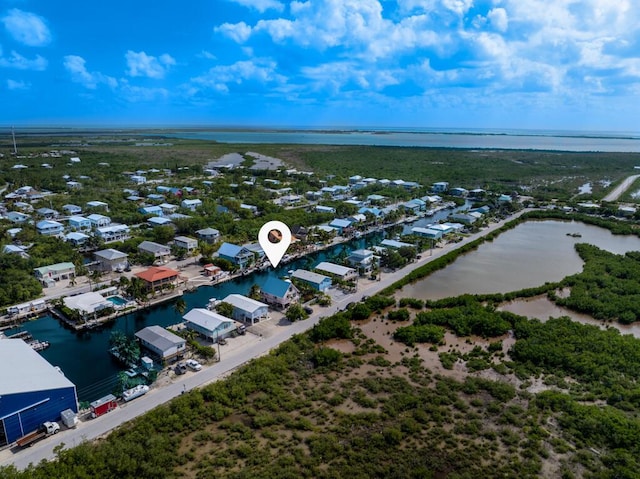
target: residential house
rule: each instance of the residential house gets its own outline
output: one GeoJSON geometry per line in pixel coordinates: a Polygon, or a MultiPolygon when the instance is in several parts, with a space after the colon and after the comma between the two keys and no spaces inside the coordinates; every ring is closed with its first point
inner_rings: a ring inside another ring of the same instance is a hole
{"type": "Polygon", "coordinates": [[[437,230],[429,228],[413,227],[411,230],[411,234],[422,237],[434,240],[439,240],[443,234],[441,230],[437,230]]]}
{"type": "Polygon", "coordinates": [[[353,224],[358,223],[362,223],[366,222],[367,218],[365,214],[361,213],[357,213],[347,218],[353,224]]]}
{"type": "Polygon", "coordinates": [[[153,266],[142,272],[135,273],[135,276],[143,280],[147,291],[160,291],[166,287],[171,287],[177,283],[179,278],[179,272],[169,268],[163,267],[157,267],[153,266]]]}
{"type": "Polygon", "coordinates": [[[358,273],[355,269],[340,265],[328,262],[322,262],[314,268],[318,272],[326,274],[334,278],[336,278],[342,281],[348,281],[356,279],[358,275],[358,273]]]}
{"type": "Polygon", "coordinates": [[[353,184],[352,185],[362,181],[363,179],[363,177],[359,175],[355,175],[350,177],[349,178],[349,184],[353,184]]]}
{"type": "Polygon", "coordinates": [[[94,253],[94,258],[98,265],[98,270],[105,272],[119,271],[121,272],[129,266],[128,259],[128,255],[115,249],[110,248],[110,249],[101,250],[94,253]]]}
{"type": "Polygon", "coordinates": [[[82,187],[82,185],[81,183],[77,181],[70,180],[66,182],[66,186],[70,189],[78,189],[82,187]]]}
{"type": "Polygon", "coordinates": [[[136,184],[143,184],[147,182],[147,178],[145,176],[139,175],[132,175],[130,178],[131,181],[136,184]]]}
{"type": "Polygon", "coordinates": [[[214,243],[220,239],[220,234],[219,230],[209,227],[196,231],[198,238],[209,243],[214,243]]]}
{"type": "Polygon", "coordinates": [[[475,199],[479,199],[484,198],[486,194],[486,190],[482,189],[473,189],[469,191],[469,197],[475,199]]]}
{"type": "Polygon", "coordinates": [[[63,262],[34,269],[35,277],[39,280],[46,286],[50,286],[55,284],[55,282],[64,279],[72,279],[75,275],[75,265],[70,262],[63,262]]]}
{"type": "Polygon", "coordinates": [[[194,331],[206,339],[216,342],[229,336],[236,329],[236,325],[235,321],[212,311],[202,308],[194,308],[183,317],[185,321],[185,327],[189,330],[194,331]]]}
{"type": "Polygon", "coordinates": [[[6,213],[5,217],[10,221],[17,224],[23,223],[27,222],[30,218],[30,216],[26,214],[14,211],[13,211],[6,213]]]}
{"type": "Polygon", "coordinates": [[[379,257],[374,255],[373,251],[366,249],[359,249],[352,252],[346,259],[349,265],[356,269],[360,275],[366,275],[371,273],[379,263],[379,257]]]}
{"type": "Polygon", "coordinates": [[[155,258],[157,260],[164,262],[168,260],[171,254],[171,250],[168,246],[159,244],[154,242],[145,240],[140,243],[137,248],[139,252],[144,253],[152,254],[155,258]]]}
{"type": "Polygon", "coordinates": [[[67,296],[63,298],[64,305],[69,309],[77,311],[82,318],[86,319],[97,314],[99,312],[108,309],[113,309],[115,304],[105,299],[99,292],[88,292],[72,296],[67,296]]]}
{"type": "Polygon", "coordinates": [[[300,294],[297,288],[290,282],[271,276],[267,280],[261,287],[261,298],[263,302],[281,309],[286,309],[293,303],[299,302],[300,294]]]}
{"type": "Polygon", "coordinates": [[[198,208],[202,206],[202,201],[199,199],[186,199],[181,202],[181,207],[194,211],[198,208]]]}
{"type": "Polygon", "coordinates": [[[29,258],[29,254],[27,252],[25,247],[18,245],[8,244],[4,246],[2,250],[3,254],[15,254],[23,258],[27,259],[29,258]]]}
{"type": "Polygon", "coordinates": [[[467,189],[459,187],[451,188],[452,189],[448,192],[453,196],[461,197],[465,197],[470,193],[467,189]]]}
{"type": "Polygon", "coordinates": [[[82,212],[82,208],[76,205],[72,204],[65,204],[62,209],[68,215],[77,215],[81,213],[82,212]]]}
{"type": "Polygon", "coordinates": [[[24,202],[20,201],[16,201],[13,205],[17,208],[24,212],[28,213],[32,213],[34,210],[33,206],[29,203],[24,202]]]}
{"type": "Polygon", "coordinates": [[[148,215],[157,216],[161,217],[164,216],[164,211],[162,207],[160,206],[143,206],[138,209],[138,212],[144,215],[148,215]]]}
{"type": "Polygon", "coordinates": [[[346,219],[340,219],[336,218],[329,223],[329,226],[337,230],[337,231],[339,235],[343,235],[351,226],[352,222],[350,220],[346,219]]]}
{"type": "Polygon", "coordinates": [[[107,203],[100,201],[90,201],[85,205],[89,208],[97,209],[101,209],[105,211],[109,211],[108,203],[107,203]]]}
{"type": "Polygon", "coordinates": [[[320,205],[316,205],[315,208],[316,211],[323,213],[335,213],[336,211],[337,210],[333,207],[320,205]]]}
{"type": "Polygon", "coordinates": [[[69,242],[74,246],[78,247],[83,246],[89,239],[91,237],[83,233],[74,231],[69,233],[64,236],[65,241],[69,242]]]}
{"type": "Polygon", "coordinates": [[[497,200],[500,203],[508,203],[512,202],[512,197],[509,195],[503,194],[499,196],[497,200]]]}
{"type": "Polygon", "coordinates": [[[196,239],[184,236],[176,236],[174,239],[174,243],[177,247],[186,249],[190,253],[195,250],[198,246],[198,242],[196,239]]]}
{"type": "Polygon", "coordinates": [[[449,217],[454,221],[455,221],[468,225],[475,223],[478,219],[476,216],[469,213],[465,213],[459,212],[461,213],[455,213],[450,215],[449,217]]]}
{"type": "Polygon", "coordinates": [[[321,292],[325,291],[331,286],[332,282],[331,278],[317,273],[301,269],[298,269],[293,272],[291,276],[293,278],[301,281],[309,285],[315,289],[321,292]]]}
{"type": "Polygon", "coordinates": [[[447,182],[435,182],[437,183],[433,183],[431,188],[432,192],[437,193],[445,193],[447,192],[449,187],[449,183],[447,182]]]}
{"type": "Polygon", "coordinates": [[[165,196],[161,194],[157,194],[153,193],[152,194],[148,194],[146,198],[149,200],[154,201],[163,201],[165,198],[165,196]]]}
{"type": "Polygon", "coordinates": [[[217,253],[220,258],[230,261],[241,269],[245,269],[254,258],[254,254],[246,248],[241,246],[225,242],[220,247],[217,253]]]}
{"type": "Polygon", "coordinates": [[[44,207],[46,208],[40,208],[36,210],[37,215],[44,219],[51,220],[57,218],[59,215],[58,211],[54,210],[55,209],[48,208],[44,207]]]}
{"type": "Polygon", "coordinates": [[[247,204],[241,203],[240,205],[240,209],[246,210],[250,211],[253,215],[257,215],[258,213],[258,207],[254,205],[247,204]]]}
{"type": "Polygon", "coordinates": [[[390,249],[394,249],[396,250],[403,247],[411,247],[415,246],[409,243],[398,241],[397,240],[385,239],[380,244],[382,247],[390,249]]]}
{"type": "Polygon", "coordinates": [[[158,216],[154,216],[147,219],[147,223],[153,227],[160,226],[167,226],[172,224],[172,220],[173,219],[164,217],[158,216]]]}
{"type": "Polygon", "coordinates": [[[162,210],[162,214],[158,214],[158,216],[161,216],[170,215],[176,212],[179,208],[179,207],[180,206],[167,203],[163,203],[157,206],[162,210]]]}
{"type": "Polygon", "coordinates": [[[223,302],[230,303],[233,307],[233,318],[239,321],[250,322],[253,324],[258,321],[268,319],[268,305],[239,294],[231,294],[223,299],[223,302]]]}
{"type": "Polygon", "coordinates": [[[44,299],[39,299],[33,301],[12,306],[7,307],[7,311],[8,315],[25,315],[34,314],[45,311],[48,307],[47,301],[44,299]]]}
{"type": "Polygon", "coordinates": [[[98,228],[106,227],[110,225],[111,223],[111,218],[108,217],[100,214],[92,214],[88,216],[87,216],[93,227],[98,228]]]}
{"type": "Polygon", "coordinates": [[[148,351],[155,357],[160,359],[162,363],[166,363],[172,360],[182,358],[186,350],[186,340],[162,327],[157,325],[152,325],[141,330],[135,333],[135,337],[139,340],[141,346],[148,351]]]}
{"type": "Polygon", "coordinates": [[[36,223],[36,229],[38,233],[47,236],[56,236],[62,234],[64,230],[64,225],[56,221],[50,220],[43,220],[36,223]]]}
{"type": "Polygon", "coordinates": [[[82,216],[75,215],[68,218],[68,226],[71,231],[90,231],[92,228],[92,223],[89,219],[82,216]]]}
{"type": "Polygon", "coordinates": [[[130,238],[130,228],[126,225],[118,224],[96,229],[95,234],[106,243],[117,241],[124,241],[130,238]]]}

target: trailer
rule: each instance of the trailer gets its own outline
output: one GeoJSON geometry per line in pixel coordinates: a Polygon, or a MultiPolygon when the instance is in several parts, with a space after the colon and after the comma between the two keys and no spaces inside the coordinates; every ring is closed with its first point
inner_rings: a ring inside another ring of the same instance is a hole
{"type": "Polygon", "coordinates": [[[37,441],[47,436],[58,433],[60,429],[60,425],[56,422],[52,422],[48,421],[41,425],[39,429],[20,438],[15,443],[20,447],[25,447],[33,445],[37,441]]]}
{"type": "Polygon", "coordinates": [[[111,394],[90,403],[91,413],[91,417],[95,418],[105,414],[113,410],[117,407],[117,402],[116,397],[111,394]]]}

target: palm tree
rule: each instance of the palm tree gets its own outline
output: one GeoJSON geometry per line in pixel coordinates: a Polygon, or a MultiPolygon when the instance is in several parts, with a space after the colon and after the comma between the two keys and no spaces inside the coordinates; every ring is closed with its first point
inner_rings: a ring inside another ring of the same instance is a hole
{"type": "Polygon", "coordinates": [[[183,316],[187,308],[187,305],[185,300],[182,297],[177,299],[177,300],[174,304],[174,311],[181,317],[183,316]]]}

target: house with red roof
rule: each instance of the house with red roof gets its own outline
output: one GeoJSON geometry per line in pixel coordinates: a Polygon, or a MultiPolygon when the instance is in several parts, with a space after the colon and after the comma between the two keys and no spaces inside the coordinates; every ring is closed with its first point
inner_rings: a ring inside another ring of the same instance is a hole
{"type": "Polygon", "coordinates": [[[148,291],[156,291],[161,290],[169,286],[174,286],[178,283],[179,272],[170,268],[153,266],[144,271],[135,274],[135,276],[141,279],[145,282],[148,291]]]}

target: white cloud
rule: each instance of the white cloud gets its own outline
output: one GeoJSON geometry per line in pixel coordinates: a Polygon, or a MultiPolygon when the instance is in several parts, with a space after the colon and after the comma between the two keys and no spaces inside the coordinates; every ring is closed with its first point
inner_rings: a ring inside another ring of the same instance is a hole
{"type": "Polygon", "coordinates": [[[7,79],[7,88],[10,90],[27,90],[30,88],[30,84],[23,81],[18,81],[10,79],[7,79]]]}
{"type": "Polygon", "coordinates": [[[284,5],[282,2],[275,0],[229,0],[238,4],[246,7],[255,9],[261,13],[271,9],[281,11],[284,9],[284,5]]]}
{"type": "Polygon", "coordinates": [[[28,46],[43,46],[49,44],[51,40],[51,34],[43,17],[30,12],[26,12],[18,9],[11,9],[2,19],[4,26],[14,39],[28,46]]]}
{"type": "Polygon", "coordinates": [[[252,28],[244,22],[240,22],[235,24],[225,23],[219,26],[214,28],[214,31],[222,34],[230,38],[238,43],[243,43],[248,40],[251,34],[252,28]]]}
{"type": "Polygon", "coordinates": [[[400,71],[392,71],[379,68],[372,64],[369,69],[355,62],[347,61],[341,62],[332,62],[310,67],[305,67],[301,69],[301,74],[311,83],[311,87],[316,90],[329,90],[333,95],[341,91],[346,87],[353,89],[354,87],[367,90],[381,90],[388,86],[395,85],[400,83],[399,77],[403,76],[400,71]]]}
{"type": "Polygon", "coordinates": [[[231,84],[241,85],[247,82],[257,82],[263,84],[273,83],[282,84],[286,81],[286,78],[276,72],[276,63],[270,60],[255,59],[250,61],[239,61],[230,65],[219,65],[212,68],[206,73],[198,77],[193,78],[192,82],[201,86],[211,88],[220,92],[228,92],[231,84]]]}
{"type": "Polygon", "coordinates": [[[163,100],[169,98],[169,91],[164,88],[150,88],[131,85],[125,81],[121,83],[120,92],[124,99],[132,103],[141,102],[145,102],[163,100]]]}
{"type": "Polygon", "coordinates": [[[104,75],[99,72],[89,72],[86,68],[84,58],[76,55],[69,55],[64,57],[63,67],[71,74],[72,81],[82,84],[85,87],[89,89],[96,89],[99,84],[105,84],[114,89],[117,85],[117,81],[115,78],[104,75]]]}
{"type": "Polygon", "coordinates": [[[144,51],[136,52],[129,50],[125,55],[128,68],[127,74],[133,77],[145,77],[157,79],[162,79],[165,75],[168,67],[175,65],[176,63],[175,59],[168,54],[164,54],[157,58],[155,56],[147,55],[144,51]]]}
{"type": "Polygon", "coordinates": [[[491,24],[495,29],[499,31],[504,32],[508,29],[508,24],[509,22],[507,13],[504,8],[494,8],[488,12],[487,17],[491,24]]]}
{"type": "Polygon", "coordinates": [[[6,57],[2,56],[2,52],[0,49],[0,67],[14,68],[22,70],[29,70],[42,71],[47,68],[48,64],[47,60],[40,55],[36,55],[33,59],[29,59],[21,55],[15,51],[11,52],[10,56],[6,57]]]}

